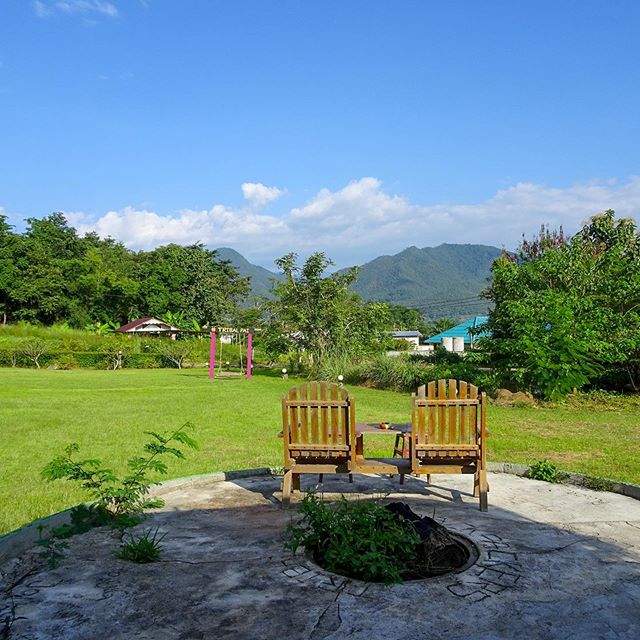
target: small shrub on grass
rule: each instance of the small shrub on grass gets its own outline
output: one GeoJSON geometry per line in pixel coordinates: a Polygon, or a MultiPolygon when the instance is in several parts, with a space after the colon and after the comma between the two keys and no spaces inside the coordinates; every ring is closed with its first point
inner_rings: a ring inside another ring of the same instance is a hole
{"type": "Polygon", "coordinates": [[[139,563],[147,563],[155,561],[159,559],[162,548],[160,544],[166,535],[166,533],[158,537],[159,531],[157,528],[153,533],[149,530],[143,533],[138,537],[131,535],[129,541],[123,544],[119,551],[116,554],[118,558],[129,561],[139,563]]]}
{"type": "Polygon", "coordinates": [[[145,432],[153,438],[144,445],[144,455],[133,457],[127,463],[130,473],[119,479],[111,469],[102,466],[102,461],[95,459],[76,460],[74,456],[79,450],[79,445],[74,443],[66,447],[64,455],[57,456],[42,469],[42,476],[49,481],[65,479],[79,482],[82,488],[86,489],[93,499],[92,507],[116,520],[121,519],[127,520],[140,514],[146,509],[162,506],[164,502],[158,499],[150,499],[148,495],[150,484],[147,477],[150,472],[167,474],[167,466],[160,458],[164,456],[173,456],[180,459],[185,459],[182,450],[172,445],[181,444],[191,448],[197,448],[197,444],[185,431],[193,426],[188,422],[184,426],[167,436],[152,432],[145,432]]]}
{"type": "Polygon", "coordinates": [[[58,343],[53,341],[33,337],[25,340],[20,343],[21,353],[26,359],[35,365],[37,369],[41,369],[41,359],[58,346],[58,343]]]}
{"type": "Polygon", "coordinates": [[[555,464],[546,459],[545,460],[539,461],[530,466],[528,473],[529,478],[555,483],[560,482],[562,476],[559,470],[555,464]]]}
{"type": "MultiPolygon", "coordinates": [[[[146,432],[153,439],[144,445],[145,455],[131,458],[128,462],[130,473],[120,480],[110,469],[102,467],[101,461],[96,459],[75,460],[73,456],[80,449],[76,443],[66,447],[64,455],[56,456],[42,471],[42,476],[49,481],[63,479],[79,481],[82,488],[88,490],[94,501],[88,505],[81,505],[71,510],[71,522],[58,527],[39,527],[39,541],[35,543],[44,548],[40,555],[47,563],[50,568],[55,568],[62,557],[66,544],[65,539],[95,527],[108,525],[124,529],[139,523],[145,509],[164,506],[164,501],[160,499],[150,499],[148,495],[150,484],[146,476],[151,470],[166,475],[167,465],[159,458],[168,455],[183,459],[184,455],[181,450],[172,444],[179,443],[191,448],[197,448],[197,444],[184,430],[193,426],[187,423],[167,437],[154,432],[146,432]],[[47,536],[42,535],[46,529],[47,536]]],[[[130,541],[131,549],[123,552],[139,558],[151,557],[146,560],[126,557],[137,562],[148,562],[153,560],[154,548],[159,554],[159,539],[155,536],[145,535],[139,539],[130,541]]]]}
{"type": "Polygon", "coordinates": [[[402,571],[417,558],[415,548],[420,540],[412,525],[403,519],[399,519],[384,507],[373,502],[349,502],[344,497],[336,504],[329,505],[312,493],[308,493],[304,498],[300,507],[302,519],[289,525],[284,547],[295,553],[300,546],[312,553],[315,561],[325,569],[342,575],[373,582],[395,583],[402,581],[402,571]]]}

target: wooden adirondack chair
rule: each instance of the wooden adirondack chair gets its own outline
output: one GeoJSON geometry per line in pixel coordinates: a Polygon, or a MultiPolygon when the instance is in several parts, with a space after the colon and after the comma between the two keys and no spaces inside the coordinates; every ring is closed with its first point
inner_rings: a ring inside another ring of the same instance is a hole
{"type": "Polygon", "coordinates": [[[355,433],[355,400],[348,395],[347,391],[336,384],[323,382],[309,382],[290,389],[282,399],[282,409],[284,453],[283,505],[289,505],[292,489],[300,489],[300,474],[306,473],[321,474],[350,473],[350,469],[355,463],[356,450],[355,433]]]}
{"type": "Polygon", "coordinates": [[[478,388],[464,381],[450,380],[440,380],[422,386],[412,396],[413,409],[412,414],[411,456],[412,474],[463,473],[474,474],[474,495],[479,497],[480,511],[486,511],[488,507],[487,493],[488,489],[486,466],[486,393],[478,393],[478,388]]]}

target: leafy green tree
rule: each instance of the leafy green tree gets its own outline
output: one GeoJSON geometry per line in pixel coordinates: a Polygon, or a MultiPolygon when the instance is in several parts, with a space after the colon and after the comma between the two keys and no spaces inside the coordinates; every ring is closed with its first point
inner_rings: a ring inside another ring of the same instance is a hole
{"type": "Polygon", "coordinates": [[[221,323],[236,313],[238,304],[248,293],[248,282],[226,261],[217,260],[216,253],[198,245],[187,246],[169,245],[147,252],[133,253],[111,238],[101,239],[93,232],[80,237],[61,213],[54,213],[42,219],[28,218],[25,234],[14,234],[4,215],[0,217],[0,315],[2,322],[21,320],[46,324],[66,322],[75,327],[112,323],[120,324],[145,315],[160,315],[170,309],[183,314],[186,327],[208,323],[221,323]]]}
{"type": "Polygon", "coordinates": [[[171,244],[151,251],[137,253],[137,279],[140,284],[139,308],[149,315],[160,316],[170,310],[184,313],[184,320],[190,324],[193,320],[200,324],[221,324],[234,314],[238,304],[249,292],[248,280],[241,277],[229,262],[216,260],[216,252],[205,249],[202,245],[192,245],[187,247],[171,244]]]}
{"type": "Polygon", "coordinates": [[[0,213],[0,312],[2,319],[2,323],[6,325],[8,317],[12,314],[15,309],[14,291],[13,291],[18,274],[15,256],[17,245],[20,241],[21,237],[11,231],[12,227],[7,222],[7,217],[0,213]]]}
{"type": "Polygon", "coordinates": [[[275,261],[284,276],[283,280],[275,282],[272,291],[274,300],[266,301],[265,308],[268,317],[265,343],[268,349],[304,353],[310,364],[318,363],[329,355],[345,353],[358,354],[382,349],[389,341],[385,330],[389,322],[388,308],[383,304],[365,304],[359,296],[350,290],[350,286],[357,277],[359,271],[355,268],[326,276],[325,271],[334,263],[322,253],[313,253],[302,266],[298,266],[296,253],[290,253],[275,261]]]}
{"type": "Polygon", "coordinates": [[[420,331],[424,335],[428,334],[430,328],[423,313],[417,309],[410,308],[395,304],[387,304],[389,319],[389,330],[413,330],[420,331]]]}
{"type": "Polygon", "coordinates": [[[73,323],[77,326],[83,326],[79,318],[84,314],[90,316],[89,321],[104,323],[114,323],[119,326],[127,321],[136,310],[140,285],[135,279],[133,254],[122,245],[111,238],[101,239],[94,233],[84,235],[82,240],[84,253],[76,278],[74,289],[73,323]]]}
{"type": "Polygon", "coordinates": [[[499,367],[545,397],[557,399],[578,388],[600,381],[613,381],[621,370],[625,374],[627,383],[636,391],[640,389],[640,235],[631,219],[615,219],[614,212],[610,210],[593,218],[572,238],[543,229],[540,236],[522,244],[517,255],[505,255],[494,262],[492,283],[487,295],[495,305],[488,324],[493,336],[486,344],[499,367]]]}

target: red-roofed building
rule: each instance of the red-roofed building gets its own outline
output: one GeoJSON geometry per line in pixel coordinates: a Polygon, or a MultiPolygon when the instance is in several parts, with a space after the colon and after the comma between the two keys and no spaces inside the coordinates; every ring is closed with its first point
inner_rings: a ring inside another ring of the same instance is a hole
{"type": "Polygon", "coordinates": [[[132,335],[159,335],[169,333],[175,340],[176,333],[181,330],[155,317],[146,317],[128,323],[116,329],[116,332],[132,335]]]}

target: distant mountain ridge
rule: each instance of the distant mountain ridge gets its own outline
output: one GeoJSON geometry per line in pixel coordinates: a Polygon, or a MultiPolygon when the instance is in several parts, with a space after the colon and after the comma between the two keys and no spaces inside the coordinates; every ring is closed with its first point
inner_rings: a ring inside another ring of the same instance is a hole
{"type": "Polygon", "coordinates": [[[229,247],[221,247],[216,250],[219,259],[229,261],[243,277],[250,277],[251,294],[257,296],[267,296],[271,288],[271,279],[279,279],[279,275],[260,266],[252,264],[243,257],[240,253],[229,247]]]}
{"type": "Polygon", "coordinates": [[[492,246],[472,244],[442,244],[436,247],[410,247],[395,255],[381,256],[363,265],[358,279],[352,288],[365,299],[382,301],[419,309],[429,318],[450,317],[455,319],[486,314],[489,308],[488,302],[478,296],[488,286],[492,261],[501,255],[501,249],[492,246]]]}
{"type": "MultiPolygon", "coordinates": [[[[429,318],[451,317],[457,319],[486,314],[489,308],[488,302],[480,297],[480,293],[488,286],[491,264],[501,253],[501,249],[492,246],[475,244],[442,244],[436,247],[410,247],[394,255],[381,256],[361,266],[360,276],[353,286],[353,290],[367,300],[386,302],[419,309],[429,318]]],[[[252,295],[268,295],[271,285],[271,280],[279,278],[278,274],[248,262],[240,253],[230,248],[224,247],[216,250],[221,259],[229,260],[241,275],[251,277],[252,295]]]]}

